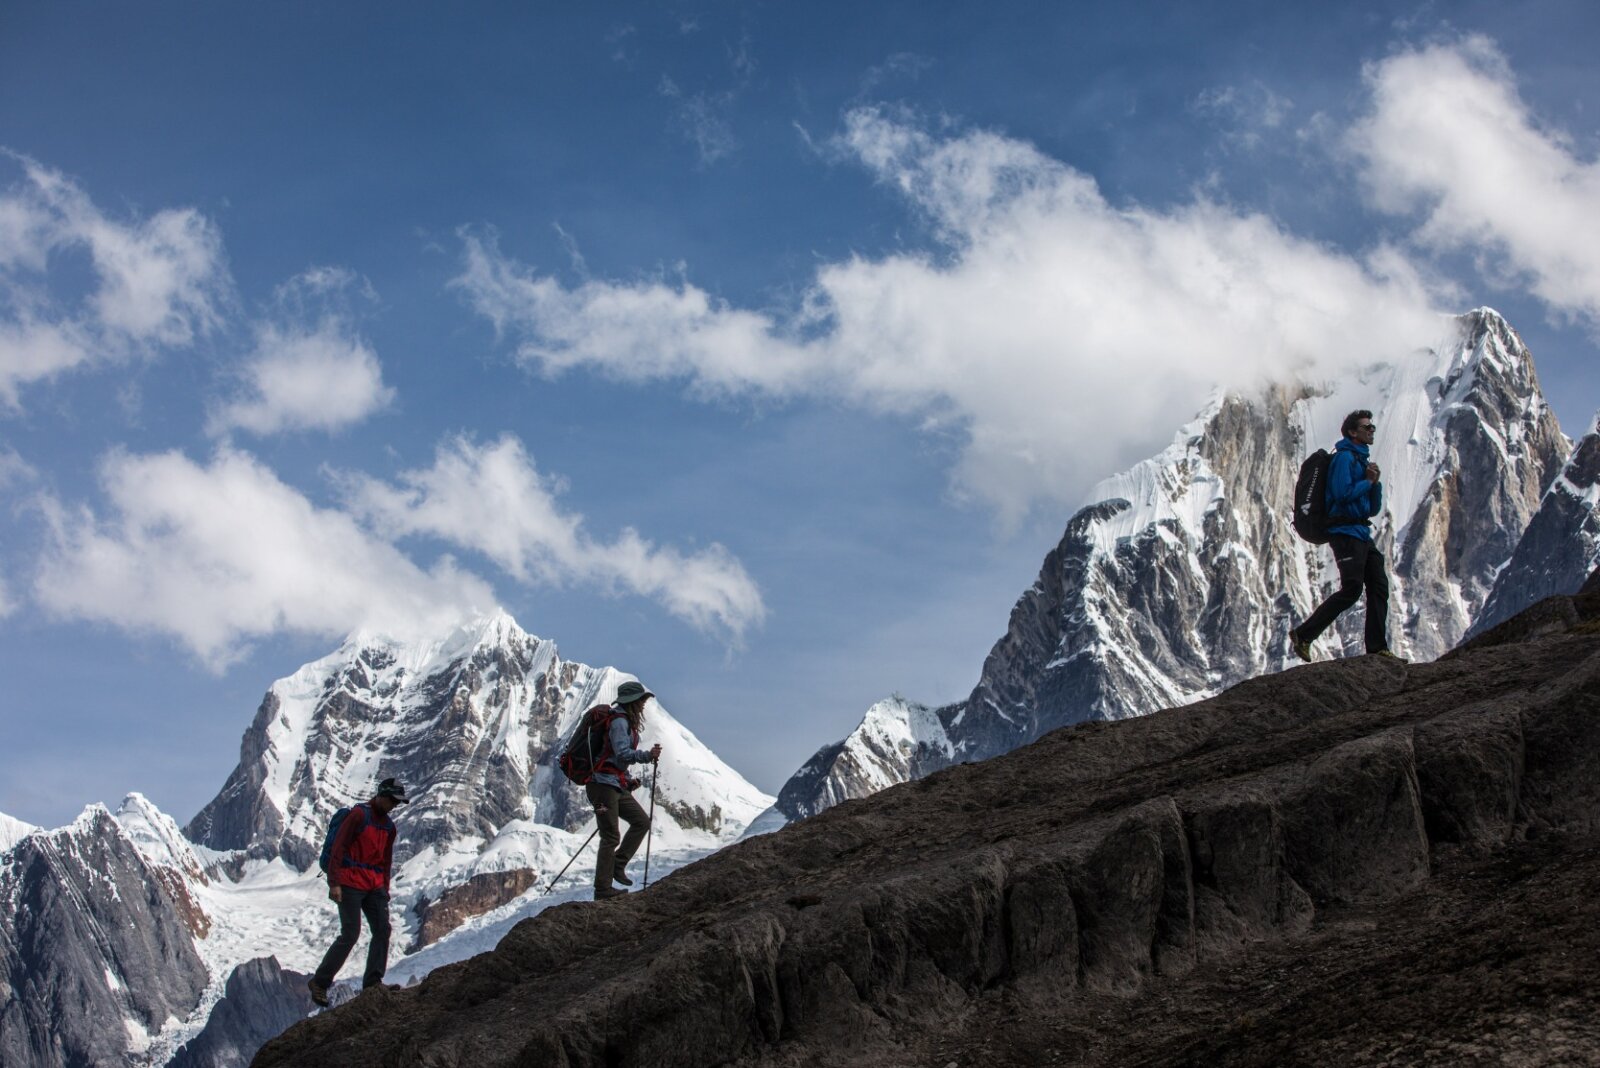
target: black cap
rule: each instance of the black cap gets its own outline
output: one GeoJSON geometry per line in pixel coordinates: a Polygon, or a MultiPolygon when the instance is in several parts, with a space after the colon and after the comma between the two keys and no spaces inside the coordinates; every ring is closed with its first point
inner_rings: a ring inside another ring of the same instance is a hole
{"type": "Polygon", "coordinates": [[[376,795],[380,797],[388,797],[392,799],[398,804],[405,804],[409,801],[404,788],[395,778],[386,778],[379,784],[376,795]]]}

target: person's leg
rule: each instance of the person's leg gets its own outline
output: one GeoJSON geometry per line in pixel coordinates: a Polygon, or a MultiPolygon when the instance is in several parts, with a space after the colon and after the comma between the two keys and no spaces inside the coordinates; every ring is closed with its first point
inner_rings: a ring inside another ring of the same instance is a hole
{"type": "Polygon", "coordinates": [[[1364,575],[1366,606],[1365,644],[1368,654],[1381,652],[1388,649],[1387,624],[1390,588],[1384,556],[1373,547],[1367,552],[1364,564],[1364,575]]]}
{"type": "Polygon", "coordinates": [[[600,784],[588,783],[585,788],[587,796],[595,812],[598,827],[599,847],[594,880],[595,890],[611,890],[611,885],[615,852],[620,840],[618,813],[620,800],[624,795],[622,790],[600,784]]]}
{"type": "Polygon", "coordinates": [[[380,983],[386,971],[391,929],[388,893],[382,890],[374,890],[362,893],[361,908],[366,920],[371,937],[363,980],[363,989],[380,983]]]}
{"type": "Polygon", "coordinates": [[[1329,542],[1340,574],[1340,587],[1321,604],[1304,623],[1291,632],[1292,637],[1309,643],[1316,640],[1340,615],[1360,600],[1365,582],[1365,565],[1371,544],[1361,539],[1342,535],[1333,535],[1329,542]]]}
{"type": "Polygon", "coordinates": [[[341,928],[338,936],[330,947],[314,975],[319,986],[325,988],[331,985],[359,937],[361,910],[359,892],[342,887],[338,908],[341,928]]]}
{"type": "Polygon", "coordinates": [[[650,828],[650,817],[630,793],[621,793],[618,809],[620,817],[628,823],[628,830],[615,854],[615,870],[621,870],[635,854],[650,828]]]}

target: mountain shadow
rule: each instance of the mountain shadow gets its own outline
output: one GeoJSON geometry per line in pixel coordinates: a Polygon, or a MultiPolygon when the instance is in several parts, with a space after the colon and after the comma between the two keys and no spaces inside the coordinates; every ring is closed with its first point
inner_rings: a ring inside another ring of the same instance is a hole
{"type": "Polygon", "coordinates": [[[261,1049],[255,1064],[584,1066],[1173,1065],[1593,1063],[1600,1058],[1600,987],[1590,976],[1600,941],[1600,596],[1600,571],[1575,595],[1551,598],[1430,664],[1358,656],[1255,678],[1206,701],[1127,721],[1081,723],[983,763],[954,766],[728,848],[620,901],[558,906],[517,925],[492,953],[439,969],[407,990],[375,989],[293,1028],[261,1049]]]}

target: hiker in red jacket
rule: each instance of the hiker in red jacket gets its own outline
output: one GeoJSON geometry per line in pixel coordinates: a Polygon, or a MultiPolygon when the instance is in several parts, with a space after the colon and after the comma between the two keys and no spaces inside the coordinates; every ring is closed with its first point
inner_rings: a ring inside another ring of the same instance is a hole
{"type": "Polygon", "coordinates": [[[367,802],[352,807],[339,826],[330,851],[328,868],[329,898],[338,904],[341,931],[312,977],[307,982],[314,1003],[329,1006],[328,989],[360,936],[361,918],[365,915],[371,938],[363,980],[363,989],[380,983],[386,971],[391,926],[388,911],[393,848],[397,828],[388,815],[398,805],[408,802],[403,786],[393,778],[382,780],[375,795],[367,802]]]}

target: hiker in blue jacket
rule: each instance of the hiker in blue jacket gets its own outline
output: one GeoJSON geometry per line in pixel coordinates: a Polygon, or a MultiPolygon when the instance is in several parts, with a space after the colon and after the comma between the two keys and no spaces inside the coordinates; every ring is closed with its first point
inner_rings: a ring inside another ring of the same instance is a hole
{"type": "Polygon", "coordinates": [[[1389,587],[1384,558],[1373,543],[1370,520],[1382,511],[1382,490],[1380,465],[1369,460],[1369,451],[1377,430],[1369,410],[1351,411],[1341,426],[1342,435],[1329,464],[1327,502],[1329,543],[1339,570],[1341,586],[1320,605],[1304,623],[1290,632],[1292,650],[1301,661],[1313,660],[1311,644],[1366,593],[1365,647],[1368,654],[1396,656],[1389,648],[1387,630],[1389,587]]]}
{"type": "Polygon", "coordinates": [[[650,829],[650,817],[630,794],[640,783],[626,771],[630,764],[656,763],[662,747],[658,744],[648,751],[638,749],[646,702],[654,696],[640,682],[628,681],[620,685],[607,728],[607,743],[590,780],[585,786],[586,795],[596,814],[600,841],[594,880],[594,899],[602,900],[627,893],[612,886],[613,881],[626,886],[632,885],[632,879],[625,874],[625,867],[650,829]],[[625,837],[619,834],[619,818],[630,826],[625,837]]]}

